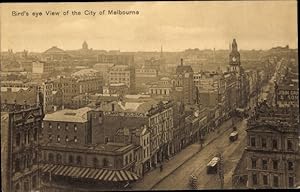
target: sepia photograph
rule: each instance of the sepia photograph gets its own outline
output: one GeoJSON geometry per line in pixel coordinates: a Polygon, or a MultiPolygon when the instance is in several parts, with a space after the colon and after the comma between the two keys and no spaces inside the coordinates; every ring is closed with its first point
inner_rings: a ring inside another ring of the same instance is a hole
{"type": "Polygon", "coordinates": [[[296,0],[252,1],[157,1],[34,3],[0,3],[0,59],[1,147],[1,192],[85,192],[118,191],[189,190],[300,189],[300,137],[299,114],[298,13],[296,0]]]}

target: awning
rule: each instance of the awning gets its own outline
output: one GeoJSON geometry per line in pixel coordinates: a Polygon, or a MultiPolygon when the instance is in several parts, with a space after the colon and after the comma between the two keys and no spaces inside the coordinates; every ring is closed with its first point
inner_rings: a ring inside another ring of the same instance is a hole
{"type": "Polygon", "coordinates": [[[56,175],[60,176],[73,177],[85,179],[92,179],[100,181],[118,182],[119,181],[134,181],[139,179],[137,175],[135,173],[125,170],[113,170],[97,168],[77,167],[72,166],[60,165],[48,164],[46,164],[42,166],[42,172],[47,173],[51,173],[51,175],[56,175]]]}

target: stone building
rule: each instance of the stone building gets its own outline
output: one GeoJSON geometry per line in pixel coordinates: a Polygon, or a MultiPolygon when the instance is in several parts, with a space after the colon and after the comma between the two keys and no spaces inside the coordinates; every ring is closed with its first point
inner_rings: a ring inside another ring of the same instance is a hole
{"type": "Polygon", "coordinates": [[[109,84],[124,83],[129,89],[131,94],[135,92],[135,72],[134,68],[127,65],[116,65],[112,67],[111,67],[109,71],[109,84]]]}
{"type": "Polygon", "coordinates": [[[174,78],[173,84],[175,88],[175,91],[173,92],[175,96],[175,100],[178,101],[182,102],[185,104],[192,104],[196,103],[196,96],[195,87],[193,79],[193,69],[189,66],[183,65],[183,59],[181,59],[181,65],[177,66],[176,70],[176,74],[174,78]]]}
{"type": "Polygon", "coordinates": [[[43,112],[42,107],[25,105],[20,105],[21,107],[15,107],[14,109],[10,109],[6,112],[1,111],[1,160],[2,190],[12,192],[28,192],[40,189],[39,155],[39,150],[42,121],[44,115],[43,112]]]}
{"type": "Polygon", "coordinates": [[[52,186],[58,189],[71,187],[67,182],[71,182],[84,188],[99,187],[100,184],[104,186],[113,186],[113,183],[132,181],[138,179],[138,176],[134,173],[135,163],[142,160],[140,158],[134,159],[136,153],[140,154],[140,146],[136,146],[132,144],[109,142],[106,138],[104,143],[98,135],[102,134],[100,129],[103,124],[103,115],[102,111],[90,109],[89,106],[75,110],[66,109],[46,115],[43,122],[43,141],[41,147],[42,159],[41,163],[42,181],[45,188],[52,186]],[[92,175],[87,178],[87,173],[92,175]],[[94,176],[90,173],[94,172],[94,176]],[[102,174],[100,178],[100,173],[102,174]]]}
{"type": "Polygon", "coordinates": [[[298,109],[286,108],[277,108],[268,106],[264,101],[256,110],[256,115],[251,118],[248,123],[247,136],[246,159],[248,177],[247,188],[291,188],[295,187],[296,179],[296,166],[298,151],[298,142],[299,113],[298,109]]]}

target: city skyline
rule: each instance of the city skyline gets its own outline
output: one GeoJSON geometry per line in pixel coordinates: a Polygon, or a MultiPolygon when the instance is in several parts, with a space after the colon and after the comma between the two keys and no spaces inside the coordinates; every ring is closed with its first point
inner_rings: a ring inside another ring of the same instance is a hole
{"type": "Polygon", "coordinates": [[[290,48],[297,48],[297,14],[296,1],[282,2],[278,1],[256,2],[243,2],[231,3],[227,2],[175,2],[171,4],[163,2],[136,3],[95,3],[83,4],[79,3],[51,4],[18,4],[12,5],[3,3],[2,8],[1,52],[10,49],[17,51],[28,50],[34,52],[43,52],[53,46],[66,50],[80,49],[84,40],[95,50],[119,50],[123,52],[144,51],[159,51],[162,44],[164,51],[169,52],[183,51],[188,48],[211,49],[228,49],[232,39],[237,38],[241,50],[265,50],[273,47],[289,45],[290,48]],[[52,10],[56,11],[73,10],[81,11],[90,10],[111,10],[118,10],[139,11],[139,15],[114,15],[92,16],[88,15],[76,16],[43,16],[39,18],[30,17],[11,16],[11,11],[45,11],[52,10]]]}

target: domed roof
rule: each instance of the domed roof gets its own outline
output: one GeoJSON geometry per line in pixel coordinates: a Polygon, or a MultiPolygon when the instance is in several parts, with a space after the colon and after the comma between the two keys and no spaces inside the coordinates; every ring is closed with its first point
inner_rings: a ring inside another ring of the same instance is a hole
{"type": "Polygon", "coordinates": [[[57,46],[54,46],[52,47],[44,52],[45,53],[47,54],[52,53],[50,54],[55,53],[64,53],[64,50],[61,49],[56,47],[57,46]]]}

